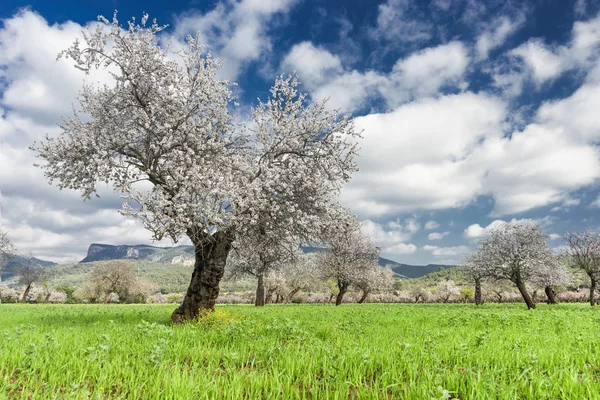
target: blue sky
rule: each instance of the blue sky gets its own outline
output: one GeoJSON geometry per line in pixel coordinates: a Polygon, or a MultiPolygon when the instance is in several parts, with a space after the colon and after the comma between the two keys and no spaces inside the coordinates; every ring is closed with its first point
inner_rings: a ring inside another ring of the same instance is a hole
{"type": "Polygon", "coordinates": [[[83,77],[65,61],[55,62],[56,54],[70,44],[100,14],[110,17],[116,8],[122,21],[145,12],[170,26],[165,35],[181,41],[186,34],[199,32],[208,49],[225,60],[222,77],[239,82],[240,114],[245,114],[257,97],[265,98],[276,75],[296,71],[311,99],[329,98],[329,106],[354,115],[364,135],[358,173],[342,193],[341,201],[359,215],[364,229],[391,259],[407,263],[458,263],[488,228],[513,220],[532,220],[545,228],[558,252],[563,243],[560,238],[567,230],[598,229],[600,154],[597,144],[600,138],[600,1],[581,0],[498,1],[446,0],[327,1],[323,0],[130,1],[3,1],[0,5],[0,183],[4,204],[2,222],[22,252],[32,251],[37,257],[60,261],[82,259],[89,243],[149,243],[149,235],[134,221],[119,216],[120,198],[107,189],[101,199],[83,203],[77,193],[61,191],[46,184],[27,147],[35,140],[58,133],[55,123],[68,113],[83,77]]]}

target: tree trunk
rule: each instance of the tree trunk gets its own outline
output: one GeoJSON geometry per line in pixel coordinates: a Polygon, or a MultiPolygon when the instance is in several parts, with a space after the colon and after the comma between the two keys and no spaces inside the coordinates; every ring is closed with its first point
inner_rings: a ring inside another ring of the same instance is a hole
{"type": "Polygon", "coordinates": [[[590,294],[589,299],[591,307],[596,305],[595,297],[596,285],[597,283],[595,278],[591,278],[590,294]]]}
{"type": "Polygon", "coordinates": [[[195,248],[195,262],[194,269],[189,286],[180,306],[173,312],[171,318],[173,323],[180,323],[186,321],[195,319],[202,312],[207,312],[214,311],[215,303],[219,293],[219,283],[223,276],[226,262],[231,246],[233,239],[227,232],[219,231],[209,237],[205,237],[199,240],[194,234],[189,234],[195,248]]]}
{"type": "Polygon", "coordinates": [[[366,290],[364,291],[363,292],[363,293],[361,297],[358,301],[358,303],[363,304],[361,303],[365,303],[364,302],[368,296],[369,292],[366,290]]]}
{"type": "Polygon", "coordinates": [[[30,291],[31,287],[31,284],[28,284],[24,292],[20,301],[20,303],[25,303],[28,295],[30,291]]]}
{"type": "Polygon", "coordinates": [[[336,306],[339,306],[342,302],[344,296],[348,289],[348,285],[338,281],[338,284],[339,292],[336,298],[336,306]]]}
{"type": "Polygon", "coordinates": [[[483,303],[482,296],[481,283],[481,279],[476,277],[475,282],[475,286],[474,301],[476,305],[482,305],[483,303]]]}
{"type": "Polygon", "coordinates": [[[293,298],[301,289],[302,288],[295,288],[288,294],[286,302],[291,302],[293,298]]]}
{"type": "Polygon", "coordinates": [[[519,290],[529,310],[530,309],[535,309],[536,307],[530,295],[527,291],[525,285],[525,284],[522,280],[518,280],[516,283],[517,287],[519,290]]]}
{"type": "Polygon", "coordinates": [[[266,297],[264,283],[264,275],[259,273],[258,277],[258,281],[257,285],[255,302],[255,306],[265,306],[266,297]]]}
{"type": "Polygon", "coordinates": [[[556,296],[556,294],[551,286],[546,286],[544,290],[547,297],[547,300],[548,304],[557,304],[558,302],[556,296]]]}

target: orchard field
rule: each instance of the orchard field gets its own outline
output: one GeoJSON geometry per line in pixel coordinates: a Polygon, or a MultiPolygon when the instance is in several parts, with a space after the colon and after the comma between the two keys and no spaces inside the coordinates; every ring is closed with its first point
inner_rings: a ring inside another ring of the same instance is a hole
{"type": "Polygon", "coordinates": [[[479,308],[465,304],[374,304],[333,306],[329,305],[273,305],[262,308],[247,306],[218,306],[217,312],[197,322],[176,326],[168,324],[173,305],[12,305],[0,305],[0,398],[47,399],[192,399],[200,398],[239,399],[247,398],[268,399],[594,399],[600,398],[600,311],[584,304],[540,305],[536,311],[527,311],[523,304],[486,304],[479,308]]]}

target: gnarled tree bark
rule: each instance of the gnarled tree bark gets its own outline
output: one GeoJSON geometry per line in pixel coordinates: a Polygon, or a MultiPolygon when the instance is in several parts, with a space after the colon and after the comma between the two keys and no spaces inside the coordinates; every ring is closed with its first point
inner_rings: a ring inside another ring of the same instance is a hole
{"type": "Polygon", "coordinates": [[[368,290],[364,290],[362,295],[360,299],[359,298],[358,303],[363,304],[367,298],[369,294],[369,292],[368,290]]]}
{"type": "Polygon", "coordinates": [[[525,284],[522,280],[517,280],[516,284],[529,310],[530,309],[535,309],[536,307],[535,303],[530,295],[527,291],[525,284]]]}
{"type": "Polygon", "coordinates": [[[343,298],[347,291],[350,285],[346,283],[338,280],[338,285],[339,291],[336,297],[336,306],[339,306],[342,302],[343,298]]]}
{"type": "Polygon", "coordinates": [[[171,319],[173,323],[179,323],[197,318],[201,312],[207,312],[214,311],[215,302],[219,294],[219,284],[223,276],[226,262],[233,241],[233,237],[225,231],[219,231],[210,236],[206,235],[200,238],[192,233],[188,233],[194,244],[195,250],[195,262],[194,269],[189,286],[181,304],[172,314],[171,319]]]}
{"type": "Polygon", "coordinates": [[[591,277],[591,281],[590,292],[589,301],[591,306],[595,306],[596,304],[595,298],[595,294],[597,283],[596,279],[593,277],[591,277]]]}
{"type": "Polygon", "coordinates": [[[554,289],[550,286],[546,286],[544,289],[547,297],[547,303],[550,304],[556,304],[558,303],[554,289]]]}
{"type": "Polygon", "coordinates": [[[482,305],[483,303],[481,285],[481,278],[476,278],[475,281],[475,286],[474,301],[476,305],[482,305]]]}
{"type": "Polygon", "coordinates": [[[255,306],[265,306],[266,298],[265,288],[264,283],[264,274],[260,273],[262,274],[258,274],[258,281],[257,285],[255,302],[255,306]]]}

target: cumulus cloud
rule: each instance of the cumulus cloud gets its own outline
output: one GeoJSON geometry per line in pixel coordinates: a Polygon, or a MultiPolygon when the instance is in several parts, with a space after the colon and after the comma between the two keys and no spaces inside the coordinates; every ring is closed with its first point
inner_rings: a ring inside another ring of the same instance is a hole
{"type": "Polygon", "coordinates": [[[361,222],[361,228],[363,233],[369,237],[377,246],[381,247],[384,255],[394,256],[411,254],[417,251],[417,246],[411,243],[405,243],[411,240],[413,234],[420,230],[420,225],[415,218],[409,218],[402,222],[398,220],[393,220],[386,223],[382,224],[369,220],[365,220],[361,222]]]}
{"type": "Polygon", "coordinates": [[[475,44],[476,54],[476,60],[481,61],[487,59],[491,51],[503,45],[505,41],[521,27],[525,20],[524,14],[520,13],[514,19],[507,16],[502,16],[492,21],[482,33],[478,37],[475,44]]]}
{"type": "Polygon", "coordinates": [[[440,257],[453,257],[466,254],[471,250],[468,246],[461,246],[441,247],[437,246],[425,245],[422,250],[430,251],[433,256],[440,257]]]}
{"type": "Polygon", "coordinates": [[[310,42],[306,41],[293,46],[289,53],[285,56],[282,62],[282,69],[290,71],[296,70],[303,83],[309,88],[313,89],[317,88],[332,77],[340,74],[344,71],[339,57],[322,48],[316,46],[310,42]]]}
{"type": "Polygon", "coordinates": [[[385,248],[384,251],[385,253],[393,255],[406,255],[414,253],[417,251],[417,246],[411,243],[407,244],[403,243],[398,243],[398,244],[385,248]]]}
{"type": "Polygon", "coordinates": [[[491,223],[484,227],[477,223],[469,226],[464,230],[464,236],[467,238],[474,239],[479,238],[487,234],[491,230],[500,228],[505,225],[509,223],[518,224],[538,224],[544,226],[550,225],[552,223],[552,219],[548,217],[537,219],[524,218],[524,219],[513,219],[509,221],[499,220],[495,220],[491,222],[491,223]]]}
{"type": "Polygon", "coordinates": [[[437,222],[433,220],[430,220],[425,223],[424,228],[427,230],[431,230],[436,229],[440,226],[437,222]]]}
{"type": "Polygon", "coordinates": [[[432,241],[435,240],[440,240],[449,235],[451,233],[448,231],[444,231],[446,232],[433,232],[428,235],[428,239],[432,241]]]}
{"type": "Polygon", "coordinates": [[[495,85],[505,90],[507,94],[513,96],[520,95],[526,81],[531,81],[538,90],[545,84],[555,80],[566,72],[572,70],[588,70],[598,60],[600,43],[600,15],[587,21],[576,21],[572,28],[570,41],[563,45],[554,45],[546,44],[541,38],[533,38],[520,45],[508,53],[509,60],[507,64],[499,64],[492,75],[495,85]]]}
{"type": "Polygon", "coordinates": [[[393,108],[408,101],[424,97],[437,95],[440,90],[447,88],[465,89],[467,85],[464,76],[470,61],[468,51],[464,44],[458,41],[454,41],[419,51],[397,61],[389,74],[370,70],[363,72],[343,68],[340,58],[327,50],[308,42],[302,42],[293,46],[284,58],[280,67],[283,72],[297,71],[303,82],[316,100],[328,98],[330,107],[347,112],[359,110],[375,99],[383,99],[389,107],[393,108]]]}
{"type": "Polygon", "coordinates": [[[486,172],[483,168],[472,168],[468,156],[481,145],[482,140],[487,137],[502,137],[502,123],[505,118],[505,104],[501,101],[487,95],[468,93],[446,96],[436,99],[426,99],[401,106],[392,112],[384,114],[372,114],[355,119],[358,128],[364,131],[364,137],[361,142],[362,152],[359,161],[360,171],[344,189],[343,199],[363,216],[382,216],[422,209],[441,209],[459,207],[470,203],[481,187],[481,182],[486,172]]]}
{"type": "Polygon", "coordinates": [[[185,12],[176,17],[175,28],[175,36],[182,41],[189,34],[193,36],[200,35],[201,43],[205,44],[208,49],[226,61],[220,74],[224,77],[234,80],[238,77],[243,67],[249,63],[259,60],[271,50],[272,44],[269,34],[270,22],[273,18],[285,14],[296,4],[298,0],[241,0],[237,1],[220,1],[215,8],[206,13],[195,13],[185,12]]]}
{"type": "Polygon", "coordinates": [[[418,5],[414,2],[410,0],[388,0],[378,6],[378,13],[376,25],[370,32],[371,37],[378,40],[385,40],[395,43],[402,43],[419,42],[427,40],[432,37],[434,28],[433,24],[428,21],[424,21],[423,15],[419,12],[418,5]]]}

